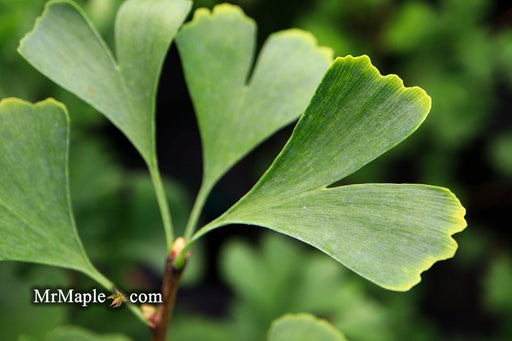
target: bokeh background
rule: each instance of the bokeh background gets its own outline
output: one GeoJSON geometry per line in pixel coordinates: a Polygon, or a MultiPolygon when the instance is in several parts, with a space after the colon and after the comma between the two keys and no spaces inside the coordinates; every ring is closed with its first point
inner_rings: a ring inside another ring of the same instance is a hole
{"type": "MultiPolygon", "coordinates": [[[[512,4],[505,0],[241,0],[233,1],[258,23],[258,45],[272,32],[293,27],[311,31],[322,45],[333,47],[337,56],[367,54],[383,74],[397,73],[408,86],[421,85],[433,99],[432,112],[417,132],[397,147],[343,181],[347,183],[382,182],[426,183],[451,188],[467,209],[468,229],[454,237],[460,246],[454,259],[435,264],[419,285],[404,294],[387,291],[358,277],[326,256],[294,240],[257,228],[229,227],[210,233],[194,251],[179,296],[172,325],[172,340],[245,340],[262,340],[272,320],[288,312],[309,312],[328,319],[351,340],[512,340],[512,225],[508,216],[512,209],[512,4]]],[[[125,290],[159,290],[165,255],[164,235],[149,176],[139,155],[119,131],[87,105],[41,76],[15,52],[19,39],[30,30],[45,4],[40,0],[0,0],[0,98],[15,96],[34,102],[52,96],[68,105],[72,123],[70,171],[73,204],[80,235],[94,263],[125,290]]],[[[83,309],[70,305],[32,306],[30,287],[55,286],[86,290],[96,285],[77,272],[37,265],[2,261],[0,265],[0,340],[40,340],[57,326],[76,325],[101,333],[123,333],[136,340],[149,340],[149,332],[125,309],[113,310],[101,305],[83,309]]],[[[201,146],[193,110],[186,88],[177,51],[172,46],[166,60],[159,89],[157,115],[158,151],[175,225],[182,229],[201,180],[201,146]]],[[[222,179],[208,200],[202,222],[215,218],[251,188],[285,143],[294,126],[282,129],[238,164],[222,179]]],[[[113,20],[121,0],[78,0],[109,43],[113,41],[113,20]]],[[[193,7],[213,7],[218,1],[196,0],[193,7]]]]}

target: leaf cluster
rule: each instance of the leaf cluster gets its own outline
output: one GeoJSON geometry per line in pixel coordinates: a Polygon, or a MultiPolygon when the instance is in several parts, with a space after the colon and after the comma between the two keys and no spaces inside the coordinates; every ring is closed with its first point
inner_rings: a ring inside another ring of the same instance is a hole
{"type": "MultiPolygon", "coordinates": [[[[181,26],[192,5],[188,0],[130,0],[123,3],[117,15],[115,25],[115,54],[79,6],[69,0],[51,0],[31,31],[20,42],[19,53],[43,74],[99,111],[124,133],[147,164],[163,223],[168,251],[176,240],[166,192],[159,170],[156,151],[155,101],[158,78],[168,48],[175,35],[187,83],[195,108],[203,145],[203,181],[183,234],[187,244],[174,266],[183,267],[186,252],[207,232],[225,225],[238,224],[262,226],[293,237],[317,248],[366,278],[385,288],[404,291],[419,282],[421,273],[437,261],[454,256],[456,244],[451,235],[465,228],[464,209],[452,193],[441,187],[406,184],[367,184],[336,187],[332,185],[356,171],[405,139],[422,123],[430,109],[430,99],[421,88],[406,88],[396,75],[382,76],[366,56],[332,59],[330,50],[319,46],[310,34],[295,29],[271,34],[255,59],[256,26],[238,7],[224,4],[215,7],[212,12],[202,9],[196,11],[193,21],[181,26]],[[251,190],[220,217],[198,229],[202,209],[212,188],[234,164],[272,134],[299,117],[292,135],[275,161],[251,190]]],[[[6,175],[0,182],[0,259],[34,262],[74,269],[86,274],[112,291],[115,286],[92,265],[78,235],[72,210],[68,168],[69,120],[66,107],[52,99],[34,104],[11,98],[0,102],[0,166],[6,175]]],[[[307,317],[285,318],[274,325],[269,337],[278,341],[284,325],[294,325],[294,319],[307,319],[313,333],[319,322],[307,317]]],[[[144,321],[138,308],[130,306],[133,312],[144,321]]],[[[103,185],[99,178],[96,186],[101,190],[103,185]]]]}

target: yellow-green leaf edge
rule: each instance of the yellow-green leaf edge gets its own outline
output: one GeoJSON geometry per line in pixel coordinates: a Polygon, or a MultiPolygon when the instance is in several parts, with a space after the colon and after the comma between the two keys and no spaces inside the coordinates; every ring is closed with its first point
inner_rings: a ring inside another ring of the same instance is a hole
{"type": "MultiPolygon", "coordinates": [[[[385,289],[397,291],[407,291],[420,282],[421,282],[421,274],[431,268],[436,262],[448,259],[453,257],[458,247],[457,242],[452,238],[453,234],[463,231],[467,227],[467,223],[464,218],[466,211],[456,196],[449,189],[441,187],[425,185],[423,186],[435,188],[444,192],[450,199],[456,208],[452,213],[453,220],[450,228],[447,229],[446,233],[450,247],[436,257],[431,256],[424,259],[424,266],[417,269],[416,274],[409,282],[404,282],[399,285],[388,285],[374,282],[385,289]]],[[[422,97],[425,110],[424,116],[414,129],[401,141],[390,147],[388,150],[393,148],[412,134],[423,123],[431,109],[432,101],[430,97],[423,89],[417,86],[409,87],[405,86],[402,79],[395,74],[382,75],[378,69],[372,64],[370,58],[366,55],[355,57],[348,55],[344,57],[338,57],[334,60],[333,64],[341,60],[350,59],[360,59],[369,65],[371,72],[379,76],[383,80],[399,83],[402,92],[417,92],[418,96],[422,97]]],[[[254,187],[243,197],[228,210],[218,218],[204,226],[196,232],[192,239],[192,243],[208,232],[221,226],[240,223],[247,224],[246,222],[237,221],[236,217],[231,218],[230,213],[234,211],[237,207],[250,193],[254,191],[267,175],[286,148],[288,143],[287,143],[272,164],[254,187]]],[[[326,184],[316,189],[320,191],[330,191],[329,184],[326,184]]],[[[353,271],[373,282],[373,280],[361,274],[352,268],[347,267],[353,271]]],[[[319,248],[323,252],[335,259],[340,261],[328,252],[319,248]]],[[[295,128],[289,140],[290,141],[297,132],[295,128]]],[[[310,243],[294,236],[294,238],[311,245],[310,243]]],[[[303,119],[304,113],[298,121],[303,119]]],[[[281,233],[270,228],[268,228],[276,232],[281,233]]],[[[318,248],[317,246],[312,245],[313,247],[318,248]]]]}

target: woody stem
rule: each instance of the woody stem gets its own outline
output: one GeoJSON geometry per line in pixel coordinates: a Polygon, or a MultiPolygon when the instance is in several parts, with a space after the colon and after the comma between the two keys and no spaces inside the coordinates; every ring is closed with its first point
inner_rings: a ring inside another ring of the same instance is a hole
{"type": "Polygon", "coordinates": [[[157,312],[149,319],[150,326],[152,330],[152,341],[167,341],[167,332],[169,321],[172,315],[172,311],[174,306],[179,284],[186,262],[181,268],[177,269],[173,263],[179,253],[174,247],[173,250],[168,256],[166,260],[165,273],[162,285],[162,303],[158,308],[157,312]]]}

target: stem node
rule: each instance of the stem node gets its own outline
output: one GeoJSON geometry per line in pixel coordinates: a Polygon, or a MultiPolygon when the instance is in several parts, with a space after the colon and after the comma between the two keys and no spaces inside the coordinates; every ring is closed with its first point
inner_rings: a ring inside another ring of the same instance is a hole
{"type": "Polygon", "coordinates": [[[166,259],[165,273],[162,285],[162,302],[154,313],[149,315],[148,321],[152,330],[152,341],[167,341],[167,330],[169,321],[172,315],[172,311],[174,306],[180,280],[188,257],[186,257],[183,266],[179,269],[174,266],[174,262],[176,258],[183,250],[185,246],[184,239],[180,237],[176,239],[170,252],[166,259]]]}

